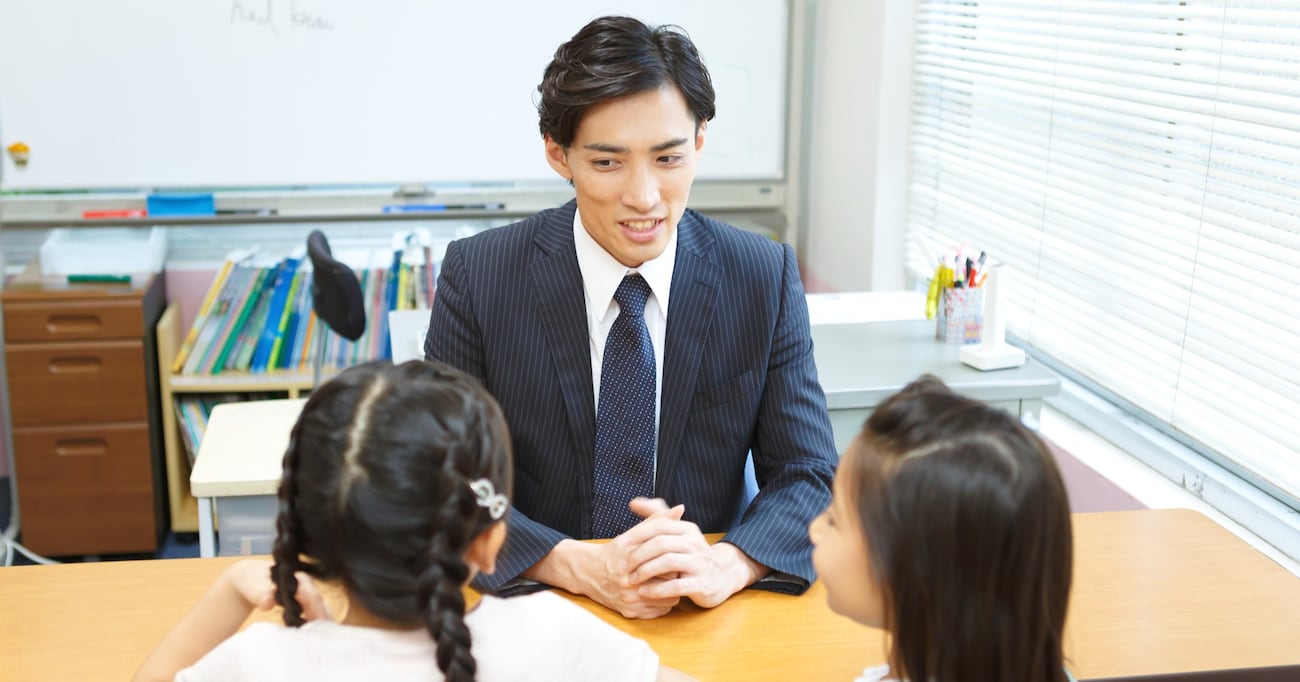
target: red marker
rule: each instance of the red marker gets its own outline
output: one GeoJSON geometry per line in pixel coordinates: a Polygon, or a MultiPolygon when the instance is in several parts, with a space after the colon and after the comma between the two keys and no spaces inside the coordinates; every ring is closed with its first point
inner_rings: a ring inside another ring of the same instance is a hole
{"type": "Polygon", "coordinates": [[[95,210],[88,210],[83,212],[83,218],[88,219],[145,218],[147,214],[146,209],[138,209],[117,209],[95,210]]]}

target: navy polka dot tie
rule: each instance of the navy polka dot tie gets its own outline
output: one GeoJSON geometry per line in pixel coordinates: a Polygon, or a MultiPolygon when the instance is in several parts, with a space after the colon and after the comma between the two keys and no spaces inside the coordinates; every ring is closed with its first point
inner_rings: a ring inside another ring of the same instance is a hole
{"type": "Polygon", "coordinates": [[[640,518],[628,509],[628,502],[635,496],[653,496],[656,387],[656,368],[654,350],[644,318],[644,307],[651,292],[649,286],[638,273],[624,277],[614,296],[621,309],[607,337],[602,364],[595,447],[593,535],[598,538],[610,538],[620,534],[639,522],[640,518]]]}

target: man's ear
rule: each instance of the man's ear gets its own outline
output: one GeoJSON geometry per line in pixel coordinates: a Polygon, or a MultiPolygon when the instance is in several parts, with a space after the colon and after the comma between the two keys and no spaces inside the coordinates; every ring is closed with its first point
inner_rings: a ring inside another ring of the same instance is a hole
{"type": "Polygon", "coordinates": [[[483,574],[492,574],[495,570],[495,560],[504,543],[506,536],[506,525],[504,521],[497,521],[477,535],[471,542],[465,556],[467,562],[477,567],[483,574]]]}
{"type": "Polygon", "coordinates": [[[708,123],[706,120],[701,120],[697,128],[695,138],[695,150],[697,154],[701,153],[704,145],[704,141],[705,133],[708,123]]]}
{"type": "Polygon", "coordinates": [[[545,152],[548,163],[561,177],[571,182],[573,181],[573,174],[567,160],[567,148],[557,143],[548,134],[545,138],[545,152]]]}

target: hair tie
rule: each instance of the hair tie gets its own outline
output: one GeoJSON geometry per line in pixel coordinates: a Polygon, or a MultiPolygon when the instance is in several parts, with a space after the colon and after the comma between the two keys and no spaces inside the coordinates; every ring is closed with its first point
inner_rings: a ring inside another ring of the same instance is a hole
{"type": "Polygon", "coordinates": [[[499,520],[505,513],[510,503],[505,495],[497,493],[492,482],[484,477],[468,483],[476,498],[476,505],[488,509],[490,517],[494,520],[499,520]]]}

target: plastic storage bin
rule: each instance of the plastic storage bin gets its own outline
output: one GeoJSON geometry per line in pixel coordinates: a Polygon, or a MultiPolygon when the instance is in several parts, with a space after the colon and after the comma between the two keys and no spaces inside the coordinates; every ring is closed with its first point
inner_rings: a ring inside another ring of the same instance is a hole
{"type": "Polygon", "coordinates": [[[277,497],[273,495],[219,497],[214,499],[217,512],[218,543],[217,556],[263,555],[271,553],[276,533],[275,525],[278,508],[277,497]]]}
{"type": "Polygon", "coordinates": [[[165,233],[160,227],[148,228],[57,228],[52,231],[39,249],[42,275],[125,275],[139,273],[160,272],[166,253],[165,233]]]}

